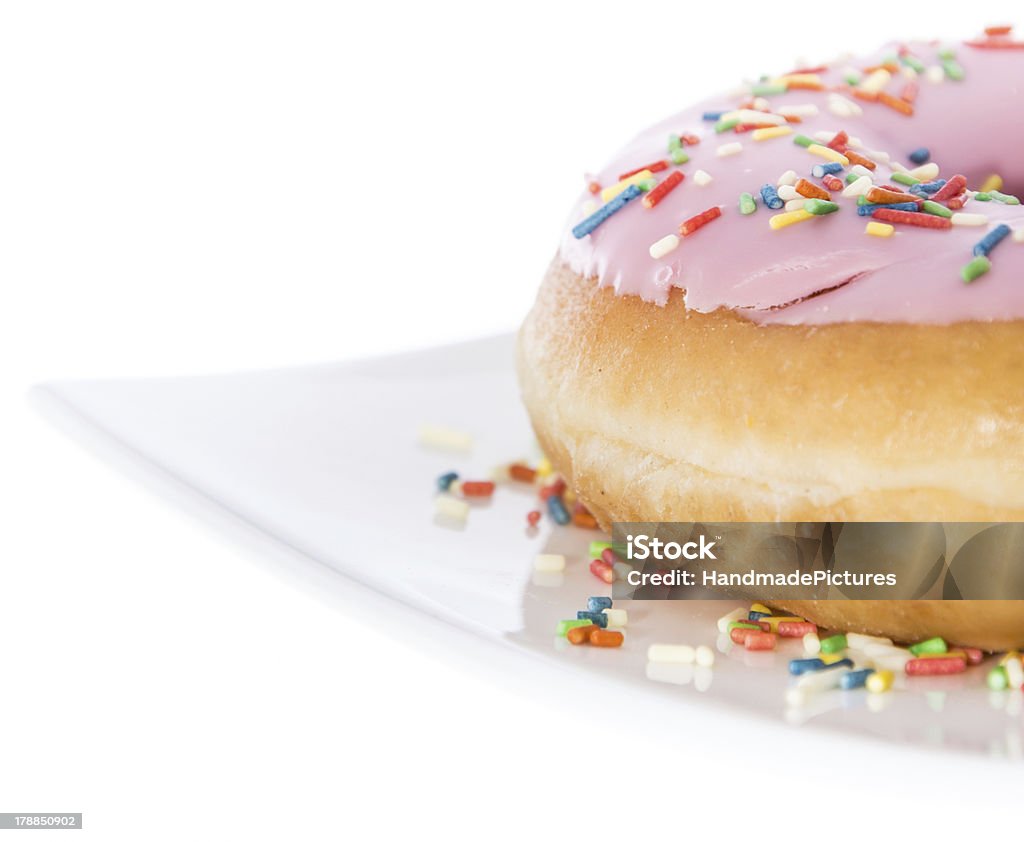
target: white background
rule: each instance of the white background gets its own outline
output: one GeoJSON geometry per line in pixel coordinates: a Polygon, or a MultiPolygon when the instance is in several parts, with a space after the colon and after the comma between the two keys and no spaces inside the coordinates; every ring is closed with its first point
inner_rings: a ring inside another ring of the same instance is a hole
{"type": "MultiPolygon", "coordinates": [[[[873,46],[888,37],[971,36],[986,24],[1011,19],[1016,3],[952,4],[857,3],[833,9],[803,3],[347,3],[185,2],[170,3],[9,3],[0,11],[0,495],[0,810],[82,810],[96,839],[183,838],[366,838],[435,831],[462,837],[647,834],[642,811],[708,838],[754,835],[833,817],[850,792],[828,794],[808,758],[805,778],[739,787],[724,756],[697,756],[626,738],[602,722],[599,697],[551,700],[534,688],[514,689],[420,644],[409,630],[369,626],[332,602],[287,585],[240,549],[152,498],[53,432],[26,407],[23,392],[39,380],[84,376],[180,374],[302,364],[421,346],[513,328],[528,307],[583,175],[645,124],[746,76],[873,46]]],[[[891,826],[917,820],[881,761],[877,780],[866,778],[851,805],[891,826]]],[[[947,831],[973,822],[979,806],[943,799],[935,784],[947,831]]]]}

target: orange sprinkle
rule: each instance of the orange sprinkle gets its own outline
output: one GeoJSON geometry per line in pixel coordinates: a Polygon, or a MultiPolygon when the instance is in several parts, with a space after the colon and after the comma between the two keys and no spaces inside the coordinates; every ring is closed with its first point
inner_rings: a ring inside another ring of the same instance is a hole
{"type": "Polygon", "coordinates": [[[914,115],[914,108],[910,103],[903,99],[894,96],[884,91],[880,91],[877,96],[878,101],[898,112],[907,116],[914,115]]]}
{"type": "Polygon", "coordinates": [[[828,192],[803,178],[801,178],[794,184],[794,189],[804,197],[822,199],[827,201],[832,199],[828,192]]]}
{"type": "Polygon", "coordinates": [[[870,170],[875,170],[877,165],[873,160],[851,149],[848,149],[842,153],[847,157],[851,164],[861,165],[870,170]]]}

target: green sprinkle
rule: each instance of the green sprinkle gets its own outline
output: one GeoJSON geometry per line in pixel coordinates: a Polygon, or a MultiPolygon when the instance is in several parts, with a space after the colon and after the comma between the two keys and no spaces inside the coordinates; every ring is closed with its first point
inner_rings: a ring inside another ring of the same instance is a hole
{"type": "Polygon", "coordinates": [[[640,190],[644,192],[647,192],[657,185],[657,180],[652,177],[636,183],[640,190]]]}
{"type": "Polygon", "coordinates": [[[974,194],[973,198],[978,201],[987,202],[992,201],[993,197],[989,192],[979,192],[974,194]]]}
{"type": "Polygon", "coordinates": [[[740,122],[739,117],[726,120],[722,120],[716,123],[714,127],[716,133],[720,134],[735,128],[740,122]]]}
{"type": "Polygon", "coordinates": [[[680,136],[676,134],[669,134],[668,147],[669,152],[683,148],[682,147],[682,142],[680,136]]]}
{"type": "Polygon", "coordinates": [[[845,177],[845,183],[848,185],[855,181],[860,177],[855,173],[850,172],[845,177]]]}
{"type": "MultiPolygon", "coordinates": [[[[988,272],[991,267],[991,262],[986,256],[977,256],[964,266],[961,272],[961,277],[964,283],[971,283],[988,272]]],[[[912,652],[915,647],[911,647],[912,652]]]]}
{"type": "Polygon", "coordinates": [[[948,218],[952,218],[952,211],[940,203],[930,200],[925,200],[920,208],[926,213],[941,217],[948,218]]]}
{"type": "Polygon", "coordinates": [[[916,185],[922,182],[918,179],[908,173],[900,172],[893,172],[891,175],[891,180],[898,183],[908,186],[916,185]]]}
{"type": "Polygon", "coordinates": [[[612,548],[613,546],[611,542],[591,541],[589,545],[589,558],[593,559],[600,558],[602,552],[606,549],[612,548]]]}
{"type": "Polygon", "coordinates": [[[955,61],[951,58],[942,60],[942,66],[947,77],[953,81],[962,81],[965,77],[965,73],[962,67],[955,61]]]}
{"type": "Polygon", "coordinates": [[[591,620],[583,619],[567,619],[559,621],[556,628],[556,632],[558,636],[566,636],[567,632],[573,628],[591,625],[593,624],[591,620]]]}
{"type": "Polygon", "coordinates": [[[865,205],[869,203],[866,196],[862,195],[857,198],[857,206],[861,206],[865,205]]]}
{"type": "Polygon", "coordinates": [[[1009,684],[1006,669],[1002,666],[996,666],[987,674],[987,686],[992,690],[1003,690],[1007,688],[1009,684]]]}
{"type": "Polygon", "coordinates": [[[688,154],[680,147],[669,150],[670,155],[670,158],[673,164],[679,165],[687,163],[690,159],[688,154]]]}
{"type": "Polygon", "coordinates": [[[1009,205],[1018,205],[1021,203],[1019,198],[1015,196],[1003,193],[997,190],[988,191],[991,198],[1002,203],[1009,205]]]}
{"type": "Polygon", "coordinates": [[[933,637],[919,642],[909,647],[910,652],[915,655],[928,654],[943,654],[947,652],[948,648],[945,640],[940,637],[933,637]]]}
{"type": "Polygon", "coordinates": [[[938,53],[938,57],[943,60],[951,60],[955,58],[955,52],[952,48],[947,46],[948,47],[941,48],[938,53]]]}
{"type": "Polygon", "coordinates": [[[803,207],[804,210],[814,215],[826,215],[838,211],[839,205],[834,202],[813,198],[804,202],[803,207]]]}
{"type": "Polygon", "coordinates": [[[788,88],[785,84],[757,84],[752,86],[751,91],[751,96],[757,96],[764,97],[783,94],[787,92],[788,88]]]}
{"type": "Polygon", "coordinates": [[[756,203],[753,196],[749,192],[745,192],[740,195],[739,202],[739,209],[741,214],[746,215],[753,214],[756,210],[756,203]]]}
{"type": "Polygon", "coordinates": [[[806,148],[817,143],[818,142],[802,134],[795,135],[793,140],[795,144],[806,148]]]}
{"type": "Polygon", "coordinates": [[[738,621],[734,622],[730,622],[728,628],[730,632],[734,629],[747,629],[760,631],[761,629],[760,624],[742,621],[738,621]]]}
{"type": "Polygon", "coordinates": [[[852,86],[856,86],[861,80],[860,75],[855,73],[848,73],[844,78],[844,82],[848,85],[852,86]]]}
{"type": "Polygon", "coordinates": [[[920,60],[913,56],[909,55],[900,56],[900,61],[905,65],[910,67],[915,71],[919,73],[925,72],[925,65],[920,60]]]}
{"type": "Polygon", "coordinates": [[[820,640],[820,651],[825,654],[831,654],[838,653],[846,649],[848,645],[847,639],[844,634],[837,634],[820,640]]]}

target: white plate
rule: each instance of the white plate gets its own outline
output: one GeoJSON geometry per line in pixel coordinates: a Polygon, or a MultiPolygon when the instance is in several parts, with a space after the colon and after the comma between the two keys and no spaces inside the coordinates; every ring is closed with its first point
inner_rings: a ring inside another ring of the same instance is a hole
{"type": "Polygon", "coordinates": [[[490,650],[524,653],[575,673],[572,681],[579,690],[610,679],[603,691],[645,706],[653,718],[688,710],[712,723],[785,746],[794,739],[840,737],[845,750],[869,736],[902,746],[940,748],[978,756],[1021,759],[1024,740],[1021,693],[990,693],[984,686],[984,667],[960,676],[904,681],[896,693],[870,698],[864,691],[824,693],[812,706],[786,708],[787,661],[801,651],[799,642],[785,642],[776,653],[748,653],[718,639],[714,619],[735,605],[723,602],[630,602],[626,645],[617,651],[570,646],[552,633],[556,622],[584,606],[588,595],[608,592],[587,570],[586,545],[597,533],[545,525],[528,536],[524,516],[536,499],[517,485],[501,486],[492,501],[475,507],[462,531],[436,525],[431,504],[435,477],[451,468],[467,476],[485,476],[493,464],[531,455],[532,436],[516,394],[510,337],[505,337],[352,364],[200,378],[59,383],[36,390],[51,414],[138,464],[146,463],[190,493],[201,507],[228,511],[277,541],[394,600],[501,645],[490,650]],[[711,645],[719,656],[713,670],[647,668],[645,652],[654,641],[711,645]],[[462,457],[419,448],[415,433],[422,422],[452,425],[475,434],[474,452],[462,457]],[[543,581],[531,575],[532,559],[538,551],[565,552],[571,563],[560,581],[543,581]]]}

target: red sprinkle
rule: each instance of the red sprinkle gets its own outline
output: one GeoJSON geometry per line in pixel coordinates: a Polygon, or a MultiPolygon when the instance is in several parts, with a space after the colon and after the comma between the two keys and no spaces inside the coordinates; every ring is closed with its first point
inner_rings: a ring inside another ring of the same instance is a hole
{"type": "Polygon", "coordinates": [[[666,170],[669,165],[667,160],[660,160],[634,169],[620,175],[618,180],[621,181],[648,169],[652,174],[658,172],[666,170]]]}
{"type": "Polygon", "coordinates": [[[919,91],[919,87],[917,81],[909,81],[903,88],[900,95],[900,98],[907,103],[911,103],[915,102],[919,91]]]}
{"type": "Polygon", "coordinates": [[[904,115],[911,116],[915,113],[912,103],[898,97],[892,95],[885,91],[880,91],[877,96],[879,102],[904,115]]]}
{"type": "Polygon", "coordinates": [[[614,566],[614,564],[621,562],[621,558],[617,555],[611,547],[606,547],[601,554],[601,560],[610,566],[614,566]]]}
{"type": "Polygon", "coordinates": [[[601,559],[593,559],[590,563],[589,568],[593,575],[605,582],[607,584],[612,584],[614,576],[612,567],[601,559]]]}
{"type": "Polygon", "coordinates": [[[924,228],[939,229],[952,229],[952,223],[950,219],[925,213],[892,210],[884,208],[878,208],[871,214],[874,218],[888,222],[901,223],[924,228]]]}
{"type": "Polygon", "coordinates": [[[535,481],[536,473],[534,469],[520,463],[514,463],[509,468],[509,475],[511,479],[523,482],[531,483],[535,481]]]}
{"type": "Polygon", "coordinates": [[[841,152],[846,148],[849,141],[849,137],[846,131],[841,130],[831,139],[827,145],[828,148],[841,152]]]}
{"type": "Polygon", "coordinates": [[[778,124],[769,122],[763,122],[761,123],[741,123],[734,127],[734,133],[744,133],[763,128],[773,128],[778,124]]]}
{"type": "Polygon", "coordinates": [[[976,665],[981,663],[984,659],[984,654],[980,649],[969,647],[960,647],[967,657],[966,658],[968,665],[976,665]]]}
{"type": "Polygon", "coordinates": [[[944,202],[960,194],[965,189],[967,182],[966,177],[961,174],[954,174],[932,197],[933,201],[944,202]]]}
{"type": "Polygon", "coordinates": [[[806,634],[813,633],[817,633],[817,627],[814,623],[808,622],[797,622],[779,622],[777,626],[777,632],[780,637],[802,637],[806,634]]]}
{"type": "Polygon", "coordinates": [[[998,25],[996,26],[990,26],[985,28],[984,31],[985,35],[990,36],[1002,36],[1009,35],[1012,30],[1012,25],[998,25]]]}
{"type": "Polygon", "coordinates": [[[527,522],[530,527],[535,527],[539,524],[541,517],[541,512],[537,510],[534,510],[527,513],[527,522]]]}
{"type": "Polygon", "coordinates": [[[495,487],[495,483],[490,481],[466,481],[461,484],[461,492],[463,496],[470,497],[488,497],[492,495],[495,487]]]}
{"type": "Polygon", "coordinates": [[[966,191],[950,199],[946,203],[947,207],[952,210],[958,210],[963,208],[968,198],[966,191]]]}
{"type": "Polygon", "coordinates": [[[643,207],[650,209],[654,207],[677,186],[684,181],[684,173],[678,170],[676,170],[671,173],[656,186],[645,194],[642,200],[643,207]]]}
{"type": "Polygon", "coordinates": [[[721,216],[721,208],[717,205],[703,212],[694,216],[680,224],[679,231],[681,235],[686,236],[691,234],[705,225],[721,216]]]}
{"type": "Polygon", "coordinates": [[[591,181],[588,185],[589,192],[593,194],[597,194],[601,192],[602,187],[600,183],[596,181],[591,181]]]}
{"type": "Polygon", "coordinates": [[[685,145],[698,145],[700,142],[700,137],[696,135],[689,133],[679,135],[681,142],[685,145]]]}
{"type": "Polygon", "coordinates": [[[827,190],[835,192],[844,188],[843,182],[835,176],[831,174],[827,174],[821,179],[827,190]]]}
{"type": "Polygon", "coordinates": [[[563,479],[559,478],[553,482],[540,488],[539,493],[540,499],[546,501],[552,496],[559,496],[563,494],[566,489],[566,484],[563,479]]]}
{"type": "Polygon", "coordinates": [[[746,638],[751,635],[759,635],[765,633],[757,629],[737,628],[730,629],[730,638],[732,642],[738,645],[745,645],[746,638]]]}
{"type": "Polygon", "coordinates": [[[758,651],[763,651],[775,649],[777,637],[775,634],[763,632],[753,632],[744,636],[743,645],[747,650],[758,651]]]}
{"type": "Polygon", "coordinates": [[[907,662],[905,668],[906,674],[914,676],[947,675],[960,673],[966,670],[967,662],[964,658],[957,656],[951,657],[929,658],[916,658],[907,662]]]}

